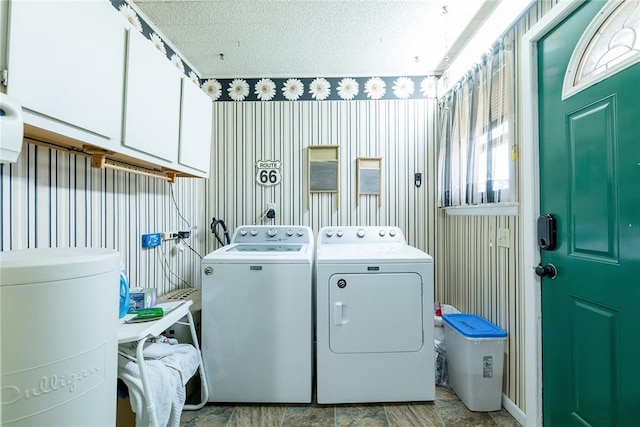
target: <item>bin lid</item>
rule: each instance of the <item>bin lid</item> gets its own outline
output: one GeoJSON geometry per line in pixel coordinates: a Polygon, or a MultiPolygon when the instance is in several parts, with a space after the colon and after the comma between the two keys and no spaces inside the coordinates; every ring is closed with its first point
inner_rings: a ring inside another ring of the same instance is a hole
{"type": "Polygon", "coordinates": [[[443,314],[443,318],[445,322],[456,330],[465,337],[474,338],[503,338],[507,336],[507,332],[481,317],[473,314],[443,314]]]}
{"type": "Polygon", "coordinates": [[[4,251],[0,253],[0,286],[7,286],[50,282],[99,275],[120,268],[120,258],[118,252],[111,249],[83,247],[75,247],[73,248],[38,248],[4,251]]]}

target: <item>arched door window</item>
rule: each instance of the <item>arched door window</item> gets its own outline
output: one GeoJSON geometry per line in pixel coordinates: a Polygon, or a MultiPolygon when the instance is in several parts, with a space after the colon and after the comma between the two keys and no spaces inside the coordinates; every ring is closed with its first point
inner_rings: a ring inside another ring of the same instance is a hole
{"type": "Polygon", "coordinates": [[[594,84],[640,61],[640,0],[627,0],[625,1],[609,1],[591,23],[577,44],[571,57],[564,79],[562,95],[563,100],[594,84]]]}

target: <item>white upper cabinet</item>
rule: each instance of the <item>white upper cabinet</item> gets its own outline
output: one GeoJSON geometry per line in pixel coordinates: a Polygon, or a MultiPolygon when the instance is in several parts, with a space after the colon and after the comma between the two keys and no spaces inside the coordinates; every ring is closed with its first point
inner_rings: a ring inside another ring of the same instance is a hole
{"type": "Polygon", "coordinates": [[[134,30],[130,30],[128,39],[125,114],[123,141],[125,146],[170,162],[176,162],[178,158],[178,149],[180,125],[181,73],[148,39],[134,30]]]}
{"type": "Polygon", "coordinates": [[[212,100],[143,34],[129,25],[109,0],[10,0],[0,0],[0,22],[7,20],[9,25],[0,28],[0,46],[7,35],[7,55],[0,51],[0,64],[8,68],[7,93],[22,105],[26,136],[81,150],[93,156],[99,168],[109,160],[179,176],[207,177],[209,171],[212,124],[212,100]]]}
{"type": "Polygon", "coordinates": [[[186,77],[183,76],[182,92],[181,127],[180,136],[179,163],[206,173],[209,172],[212,126],[212,99],[206,94],[194,83],[186,77]]]}
{"type": "Polygon", "coordinates": [[[11,1],[9,5],[8,76],[7,93],[18,100],[23,106],[26,123],[69,134],[77,139],[86,134],[97,140],[98,144],[109,147],[113,138],[119,146],[122,129],[122,110],[124,82],[125,39],[126,33],[122,20],[108,1],[11,1]]]}

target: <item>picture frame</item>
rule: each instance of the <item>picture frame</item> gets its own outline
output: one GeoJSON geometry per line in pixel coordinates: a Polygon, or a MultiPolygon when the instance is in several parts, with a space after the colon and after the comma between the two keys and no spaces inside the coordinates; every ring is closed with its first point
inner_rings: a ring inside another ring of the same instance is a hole
{"type": "Polygon", "coordinates": [[[356,176],[357,196],[356,204],[359,204],[360,196],[363,195],[374,195],[378,196],[378,205],[382,206],[382,193],[381,189],[382,181],[382,158],[378,157],[360,157],[356,159],[356,176]]]}

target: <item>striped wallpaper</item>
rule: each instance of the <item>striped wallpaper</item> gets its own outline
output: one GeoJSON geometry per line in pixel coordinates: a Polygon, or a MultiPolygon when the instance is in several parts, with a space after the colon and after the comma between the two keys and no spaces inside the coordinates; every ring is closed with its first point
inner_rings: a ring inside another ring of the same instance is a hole
{"type": "Polygon", "coordinates": [[[505,354],[505,395],[524,410],[524,335],[519,257],[520,235],[518,218],[489,216],[469,217],[449,217],[436,207],[435,138],[435,103],[431,100],[396,101],[264,102],[214,102],[214,143],[209,208],[213,215],[225,220],[231,230],[242,224],[255,223],[262,215],[268,202],[276,202],[277,214],[274,224],[308,224],[316,233],[324,225],[397,225],[404,230],[409,243],[433,255],[436,262],[436,299],[455,306],[463,311],[481,315],[507,330],[510,336],[505,354]],[[308,197],[306,178],[307,146],[340,145],[340,195],[315,193],[308,197]],[[382,205],[378,206],[377,196],[362,196],[357,204],[355,166],[357,157],[382,157],[383,170],[382,205]],[[272,187],[263,187],[255,182],[257,160],[280,160],[282,164],[282,183],[272,187]],[[510,249],[496,247],[497,228],[508,228],[510,232],[510,249]],[[413,172],[423,172],[424,180],[421,188],[413,186],[413,172]]]}
{"type": "Polygon", "coordinates": [[[254,224],[262,215],[269,201],[276,203],[277,218],[263,223],[308,225],[317,233],[321,227],[335,225],[396,225],[404,231],[410,243],[428,252],[432,252],[435,244],[435,197],[434,112],[435,100],[421,100],[257,102],[214,102],[214,144],[212,152],[211,193],[208,210],[227,223],[230,230],[243,224],[254,224]],[[339,145],[340,188],[338,194],[314,193],[309,197],[306,183],[308,146],[339,145]],[[376,195],[362,195],[356,201],[356,161],[357,157],[382,157],[382,205],[376,195]],[[255,182],[257,160],[278,160],[282,162],[282,181],[277,186],[265,187],[255,182]],[[414,185],[414,172],[423,173],[423,185],[418,188],[414,185]]]}
{"type": "MultiPolygon", "coordinates": [[[[276,203],[277,217],[271,223],[308,225],[316,232],[324,225],[397,225],[404,230],[409,243],[433,255],[436,262],[436,299],[465,311],[481,315],[509,331],[505,362],[504,393],[524,412],[524,310],[521,255],[522,231],[519,217],[487,216],[447,216],[436,207],[436,180],[435,99],[398,100],[219,102],[213,104],[213,144],[210,180],[180,179],[173,185],[162,180],[119,171],[91,169],[89,158],[25,143],[18,163],[0,165],[0,201],[3,210],[0,225],[0,250],[54,246],[97,246],[118,249],[134,286],[157,286],[161,294],[180,287],[200,286],[199,257],[219,247],[208,228],[212,217],[225,220],[231,233],[238,225],[257,223],[270,201],[276,203]],[[339,145],[341,179],[338,198],[328,194],[307,194],[306,173],[307,149],[310,145],[339,145]],[[356,201],[355,168],[357,157],[381,157],[383,166],[382,206],[377,196],[367,195],[356,201]],[[173,242],[162,243],[168,267],[159,249],[141,250],[140,234],[190,228],[193,235],[187,240],[194,250],[178,251],[173,242]],[[278,185],[264,188],[255,182],[257,160],[281,160],[282,182],[278,185]],[[497,229],[510,229],[509,248],[497,247],[497,229]],[[423,173],[422,187],[414,187],[413,173],[423,173]],[[171,188],[181,213],[181,218],[171,196],[171,188]]],[[[538,0],[513,29],[517,64],[519,56],[517,49],[523,34],[556,4],[557,0],[538,0]]]]}
{"type": "Polygon", "coordinates": [[[436,258],[436,294],[441,301],[453,305],[462,312],[477,314],[489,320],[507,331],[508,337],[505,350],[504,393],[513,402],[522,409],[525,401],[524,390],[524,305],[522,285],[520,256],[521,236],[518,217],[512,216],[448,216],[441,211],[438,218],[438,228],[436,258]],[[497,231],[500,227],[509,230],[509,248],[497,246],[497,231]]]}
{"type": "MultiPolygon", "coordinates": [[[[524,323],[524,310],[525,306],[523,284],[522,239],[523,234],[520,216],[449,216],[440,211],[437,217],[437,230],[435,258],[436,264],[436,296],[444,302],[453,305],[462,311],[481,315],[506,330],[509,334],[505,352],[505,371],[503,392],[517,406],[525,412],[524,323]],[[498,229],[509,229],[509,248],[497,246],[498,229]]],[[[520,44],[523,34],[556,4],[559,0],[538,0],[508,32],[514,42],[516,71],[515,82],[519,82],[520,44]]],[[[521,87],[516,87],[515,135],[519,135],[520,113],[517,108],[521,87]]],[[[516,184],[531,177],[520,176],[516,163],[516,184]]]]}
{"type": "Polygon", "coordinates": [[[195,251],[206,255],[206,181],[202,179],[179,179],[175,185],[161,179],[108,169],[93,169],[89,157],[25,143],[17,163],[0,165],[0,201],[2,212],[0,227],[0,250],[5,250],[45,247],[99,247],[115,249],[120,253],[123,265],[130,277],[131,286],[157,287],[159,295],[175,289],[200,285],[199,258],[195,251]],[[187,241],[194,250],[176,251],[175,242],[166,242],[156,249],[141,249],[141,235],[147,233],[191,229],[192,235],[187,241]]]}
{"type": "Polygon", "coordinates": [[[431,100],[378,101],[270,102],[214,102],[214,142],[209,211],[226,222],[231,230],[242,224],[253,223],[260,218],[268,202],[276,202],[277,214],[273,224],[307,224],[317,233],[321,227],[332,225],[398,225],[405,233],[409,243],[433,255],[436,263],[436,299],[455,306],[463,311],[481,315],[507,330],[510,335],[505,362],[505,393],[516,405],[522,405],[524,328],[520,321],[521,294],[518,267],[518,223],[516,217],[448,217],[436,207],[435,126],[435,102],[431,100]],[[338,198],[332,194],[315,193],[308,197],[306,178],[307,146],[339,145],[340,169],[340,186],[338,198]],[[357,157],[382,157],[383,177],[381,207],[376,196],[362,196],[357,204],[355,166],[357,157]],[[257,160],[280,160],[282,164],[282,183],[272,187],[257,185],[255,178],[257,160]],[[510,228],[511,249],[497,248],[495,244],[497,228],[510,228]],[[423,185],[417,189],[412,181],[414,172],[423,172],[423,185]]]}

